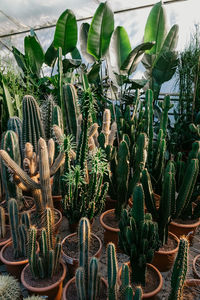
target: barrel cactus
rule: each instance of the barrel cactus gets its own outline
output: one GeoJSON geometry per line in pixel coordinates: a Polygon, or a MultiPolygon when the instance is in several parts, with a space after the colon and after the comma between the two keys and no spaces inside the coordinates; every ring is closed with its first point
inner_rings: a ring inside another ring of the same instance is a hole
{"type": "Polygon", "coordinates": [[[9,300],[16,300],[20,299],[20,294],[21,294],[19,282],[13,277],[9,275],[0,275],[0,299],[9,300]]]}

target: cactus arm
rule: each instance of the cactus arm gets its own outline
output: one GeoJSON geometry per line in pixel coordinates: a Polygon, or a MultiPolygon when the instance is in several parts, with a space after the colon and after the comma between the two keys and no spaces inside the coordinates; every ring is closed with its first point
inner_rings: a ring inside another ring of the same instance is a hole
{"type": "Polygon", "coordinates": [[[52,248],[49,252],[48,261],[48,277],[52,278],[53,277],[55,262],[55,252],[52,248]]]}
{"type": "Polygon", "coordinates": [[[26,257],[27,253],[26,247],[27,241],[27,234],[26,229],[24,224],[20,224],[18,229],[19,233],[20,249],[20,254],[22,257],[26,257]]]}
{"type": "Polygon", "coordinates": [[[32,274],[34,278],[37,278],[38,276],[37,260],[36,249],[36,243],[37,229],[33,226],[31,226],[29,234],[28,251],[29,263],[31,271],[32,274]]]}
{"type": "Polygon", "coordinates": [[[141,180],[144,191],[145,197],[145,202],[148,212],[152,214],[153,218],[153,219],[157,220],[158,218],[158,214],[157,212],[155,200],[153,194],[153,190],[151,182],[151,179],[147,169],[145,168],[142,173],[142,178],[141,180]]]}
{"type": "Polygon", "coordinates": [[[98,272],[98,262],[97,258],[93,257],[90,261],[89,272],[90,276],[89,277],[88,296],[88,300],[95,300],[97,296],[97,290],[98,272]]]}
{"type": "Polygon", "coordinates": [[[4,162],[7,166],[8,167],[17,175],[18,175],[20,179],[28,189],[40,189],[41,186],[30,178],[15,162],[15,161],[11,159],[9,155],[8,155],[6,151],[2,150],[0,150],[0,156],[4,161],[4,162]]]}
{"type": "Polygon", "coordinates": [[[85,285],[84,270],[82,267],[79,267],[76,271],[75,277],[76,281],[76,287],[79,299],[82,300],[87,300],[86,295],[85,285]]]}
{"type": "Polygon", "coordinates": [[[140,222],[144,222],[144,192],[141,184],[137,184],[134,188],[132,198],[133,196],[133,202],[132,213],[134,220],[135,218],[136,224],[140,224],[140,222]]]}
{"type": "Polygon", "coordinates": [[[148,150],[148,165],[150,168],[151,170],[152,166],[153,148],[153,94],[152,90],[148,90],[146,91],[145,102],[145,113],[146,131],[147,135],[149,139],[148,150]]]}
{"type": "MultiPolygon", "coordinates": [[[[84,269],[84,275],[86,285],[88,282],[88,268],[89,262],[88,264],[89,256],[88,258],[89,248],[89,243],[90,231],[90,227],[89,220],[86,218],[82,218],[79,223],[79,263],[80,267],[83,267],[84,269]]],[[[87,292],[87,288],[86,286],[86,290],[87,292]]]]}
{"type": "MultiPolygon", "coordinates": [[[[133,296],[133,300],[141,300],[142,298],[142,288],[141,287],[137,287],[135,293],[134,298],[133,296]]],[[[130,299],[132,299],[131,297],[130,299]]],[[[126,300],[128,300],[127,298],[126,300]]]]}
{"type": "Polygon", "coordinates": [[[48,144],[48,150],[49,162],[49,166],[51,167],[53,163],[55,152],[55,143],[53,139],[49,139],[48,144]]]}
{"type": "Polygon", "coordinates": [[[56,240],[55,255],[55,257],[54,262],[55,260],[54,268],[54,272],[57,272],[59,266],[61,254],[61,249],[62,247],[60,241],[59,243],[59,238],[57,242],[56,240]]]}
{"type": "Polygon", "coordinates": [[[65,161],[65,154],[66,153],[60,152],[53,164],[50,169],[50,176],[53,176],[64,163],[65,161]]]}
{"type": "Polygon", "coordinates": [[[19,220],[18,213],[18,209],[16,200],[13,198],[12,197],[9,201],[8,206],[9,217],[9,221],[11,229],[11,234],[13,246],[14,252],[14,254],[16,258],[19,256],[20,252],[20,242],[18,234],[19,220]]]}
{"type": "Polygon", "coordinates": [[[118,269],[116,256],[116,252],[115,247],[113,243],[109,243],[107,247],[107,265],[108,283],[108,296],[109,300],[117,300],[116,288],[117,276],[118,269]]]}
{"type": "Polygon", "coordinates": [[[3,207],[1,205],[0,208],[0,238],[4,238],[6,234],[6,228],[5,224],[6,226],[5,219],[5,211],[3,207]]]}
{"type": "Polygon", "coordinates": [[[45,277],[45,271],[43,261],[44,260],[40,257],[38,257],[37,262],[38,270],[39,278],[40,278],[44,279],[45,277]]]}

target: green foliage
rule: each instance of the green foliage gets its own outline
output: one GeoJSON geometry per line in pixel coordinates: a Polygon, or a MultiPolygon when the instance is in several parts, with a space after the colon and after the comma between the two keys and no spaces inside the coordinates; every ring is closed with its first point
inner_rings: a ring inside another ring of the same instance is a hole
{"type": "Polygon", "coordinates": [[[21,293],[20,288],[19,282],[13,277],[9,275],[0,275],[0,299],[9,300],[18,300],[19,298],[21,293]]]}
{"type": "Polygon", "coordinates": [[[50,208],[46,208],[45,215],[45,222],[46,226],[42,229],[40,241],[40,250],[39,254],[36,253],[37,245],[36,246],[37,229],[31,225],[30,229],[28,243],[29,263],[32,275],[35,279],[42,278],[40,279],[48,278],[52,278],[54,274],[58,271],[60,261],[61,253],[61,242],[59,237],[54,238],[53,233],[54,218],[52,210],[50,208]]]}
{"type": "Polygon", "coordinates": [[[187,271],[188,261],[189,242],[188,242],[187,238],[181,236],[180,240],[178,253],[175,261],[172,273],[171,282],[171,291],[168,299],[171,300],[181,300],[182,298],[183,289],[187,271]]]}
{"type": "Polygon", "coordinates": [[[137,184],[134,188],[133,193],[133,205],[132,209],[127,210],[123,210],[119,224],[120,231],[119,236],[119,246],[126,254],[130,256],[131,276],[131,282],[135,284],[145,284],[146,264],[147,263],[152,261],[154,255],[154,251],[159,248],[159,243],[158,228],[157,223],[153,222],[150,214],[144,214],[144,192],[141,184],[137,184]]]}

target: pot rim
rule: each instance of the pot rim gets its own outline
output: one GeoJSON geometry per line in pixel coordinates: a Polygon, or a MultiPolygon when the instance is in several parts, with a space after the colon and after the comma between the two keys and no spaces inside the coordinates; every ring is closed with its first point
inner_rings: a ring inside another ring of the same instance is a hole
{"type": "Polygon", "coordinates": [[[196,267],[196,263],[199,258],[200,258],[200,254],[196,255],[198,256],[194,256],[196,257],[194,258],[192,263],[193,267],[193,271],[200,281],[200,272],[197,271],[196,267]]]}
{"type": "MultiPolygon", "coordinates": [[[[71,278],[66,284],[63,289],[63,293],[62,297],[64,297],[61,299],[66,300],[67,300],[66,296],[66,292],[70,285],[71,284],[75,281],[75,276],[71,278]]],[[[104,283],[108,290],[108,284],[106,280],[105,281],[104,277],[101,277],[101,279],[104,283]]]]}
{"type": "Polygon", "coordinates": [[[26,265],[23,269],[21,275],[21,281],[22,283],[29,291],[34,292],[45,292],[49,290],[53,289],[59,285],[64,279],[66,275],[66,267],[65,265],[61,260],[60,263],[62,265],[63,271],[61,276],[59,280],[58,280],[54,283],[46,287],[34,287],[28,284],[25,280],[24,275],[25,271],[29,266],[29,264],[26,265]]]}
{"type": "Polygon", "coordinates": [[[170,235],[175,241],[176,239],[177,245],[178,246],[174,249],[167,251],[162,251],[164,250],[160,251],[162,250],[155,251],[155,253],[167,255],[175,253],[178,251],[179,245],[180,240],[179,239],[176,235],[170,232],[167,233],[170,235]]]}
{"type": "Polygon", "coordinates": [[[200,219],[199,217],[198,221],[194,222],[196,223],[188,224],[184,224],[178,223],[174,221],[171,221],[169,225],[171,225],[182,228],[192,228],[190,229],[198,227],[200,224],[200,219]]]}
{"type": "Polygon", "coordinates": [[[193,287],[197,285],[200,286],[200,279],[192,279],[194,278],[185,280],[185,284],[183,285],[193,287]]]}
{"type": "MultiPolygon", "coordinates": [[[[1,248],[6,244],[12,241],[11,237],[11,233],[10,232],[10,237],[7,239],[1,242],[0,240],[0,246],[1,248]]],[[[5,225],[7,231],[9,229],[10,231],[10,225],[5,225]]]]}
{"type": "Polygon", "coordinates": [[[6,259],[5,258],[3,255],[4,252],[7,247],[12,245],[12,239],[11,241],[5,244],[2,248],[0,252],[0,258],[3,263],[7,265],[17,265],[15,266],[19,265],[26,264],[28,263],[28,259],[15,261],[9,261],[6,259]]]}
{"type": "MultiPolygon", "coordinates": [[[[159,293],[162,288],[163,284],[163,278],[161,273],[154,265],[147,263],[147,266],[152,269],[153,269],[155,273],[156,273],[159,278],[159,286],[158,284],[157,288],[150,292],[146,293],[143,292],[142,297],[142,299],[150,298],[154,296],[159,293]]],[[[122,267],[121,265],[118,275],[118,279],[121,283],[121,277],[122,267]]],[[[126,263],[130,268],[130,261],[129,261],[127,262],[126,263]]]]}
{"type": "Polygon", "coordinates": [[[120,229],[118,228],[114,228],[104,223],[103,219],[105,216],[106,215],[111,213],[115,213],[114,212],[115,209],[112,209],[108,210],[104,212],[100,215],[100,222],[103,228],[110,231],[114,232],[118,232],[116,233],[120,232],[120,229]]]}
{"type": "MultiPolygon", "coordinates": [[[[103,247],[101,239],[95,234],[93,233],[91,233],[91,236],[95,237],[98,241],[99,243],[99,247],[97,252],[92,256],[97,257],[100,255],[100,254],[102,250],[102,245],[103,247]]],[[[75,258],[73,258],[65,253],[63,249],[63,247],[62,248],[62,256],[63,254],[65,258],[66,257],[69,261],[72,260],[73,260],[73,264],[79,262],[79,259],[75,258]]],[[[67,239],[68,239],[76,235],[77,235],[77,239],[78,239],[78,235],[76,231],[75,233],[72,233],[68,235],[62,240],[61,245],[63,246],[63,245],[67,239]]]]}

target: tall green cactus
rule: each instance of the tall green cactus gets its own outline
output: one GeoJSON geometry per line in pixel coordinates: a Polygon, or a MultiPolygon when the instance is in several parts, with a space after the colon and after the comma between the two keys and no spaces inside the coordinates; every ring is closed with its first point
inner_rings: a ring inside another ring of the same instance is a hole
{"type": "Polygon", "coordinates": [[[163,132],[163,136],[165,137],[167,133],[168,117],[168,113],[171,107],[172,107],[170,101],[170,96],[168,95],[166,95],[161,105],[162,110],[162,114],[160,124],[160,130],[161,128],[163,132]]]}
{"type": "Polygon", "coordinates": [[[22,160],[23,155],[22,138],[22,122],[20,118],[15,116],[13,117],[11,117],[8,121],[7,126],[7,130],[11,130],[15,132],[17,134],[18,138],[19,144],[21,155],[21,162],[22,160]]]}
{"type": "Polygon", "coordinates": [[[61,244],[59,236],[54,239],[53,234],[53,223],[54,217],[51,208],[46,208],[45,217],[45,222],[46,226],[42,230],[40,241],[40,251],[38,255],[36,253],[36,245],[37,229],[33,226],[30,227],[30,231],[29,235],[28,244],[29,262],[31,271],[34,278],[52,278],[55,273],[57,272],[59,265],[61,254],[61,244]]]}
{"type": "Polygon", "coordinates": [[[31,96],[26,96],[23,98],[22,105],[23,112],[22,133],[22,140],[23,150],[25,147],[25,143],[30,142],[33,146],[34,150],[37,154],[38,148],[38,141],[40,137],[45,138],[45,134],[40,115],[40,110],[38,105],[35,99],[31,96]]]}
{"type": "Polygon", "coordinates": [[[108,296],[109,300],[116,300],[117,298],[117,279],[118,267],[117,263],[116,252],[115,247],[113,243],[109,243],[107,247],[107,265],[108,283],[108,296]]]}
{"type": "Polygon", "coordinates": [[[12,241],[14,253],[15,258],[26,257],[27,255],[27,250],[26,246],[27,242],[27,232],[29,228],[27,228],[25,224],[21,223],[20,225],[18,206],[17,205],[17,201],[13,198],[11,198],[8,203],[9,221],[10,224],[12,241]]]}
{"type": "Polygon", "coordinates": [[[0,207],[0,237],[2,240],[5,236],[6,234],[6,230],[5,215],[5,211],[3,207],[1,205],[0,207]]]}
{"type": "Polygon", "coordinates": [[[157,223],[153,222],[150,214],[145,215],[144,210],[144,192],[141,184],[137,184],[134,188],[133,193],[133,205],[132,209],[127,210],[123,210],[119,224],[120,231],[119,236],[119,246],[126,254],[130,256],[131,276],[131,282],[135,284],[145,284],[146,266],[147,263],[152,261],[154,253],[159,247],[159,243],[158,228],[157,223]]]}
{"type": "Polygon", "coordinates": [[[153,137],[154,133],[153,128],[153,94],[152,90],[148,89],[146,92],[145,101],[145,131],[149,140],[148,147],[148,156],[147,161],[148,159],[148,165],[151,170],[152,168],[153,150],[153,137]]]}
{"type": "MultiPolygon", "coordinates": [[[[19,146],[19,142],[17,134],[13,131],[12,130],[8,130],[3,134],[1,142],[1,149],[5,150],[16,163],[20,166],[21,166],[21,159],[19,146]]],[[[21,191],[16,185],[13,181],[12,176],[12,172],[2,163],[2,159],[1,158],[1,163],[2,181],[6,195],[6,201],[8,201],[11,197],[16,198],[19,202],[20,204],[22,197],[22,193],[21,191]]]]}
{"type": "Polygon", "coordinates": [[[180,240],[178,253],[175,261],[172,273],[171,282],[171,291],[168,300],[179,300],[183,299],[182,296],[183,289],[187,271],[188,259],[189,243],[186,237],[181,237],[180,240]]]}
{"type": "Polygon", "coordinates": [[[182,153],[180,152],[178,152],[176,162],[176,188],[177,192],[179,192],[180,187],[182,183],[185,172],[186,165],[184,161],[182,159],[182,153]]]}
{"type": "Polygon", "coordinates": [[[43,125],[44,130],[46,139],[49,140],[52,136],[52,125],[54,125],[53,120],[53,114],[55,103],[53,98],[52,95],[49,95],[47,98],[42,104],[40,108],[41,114],[41,118],[43,125]]]}

